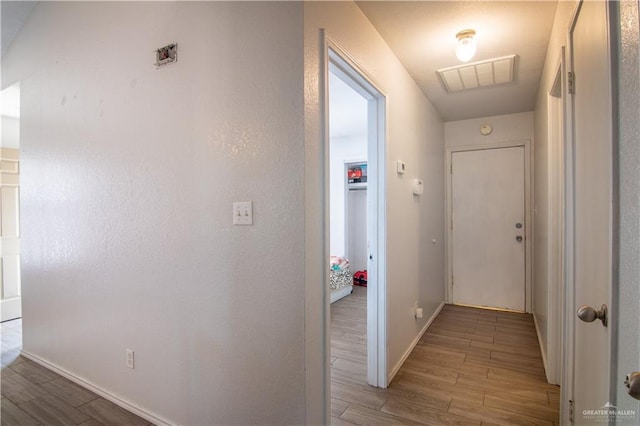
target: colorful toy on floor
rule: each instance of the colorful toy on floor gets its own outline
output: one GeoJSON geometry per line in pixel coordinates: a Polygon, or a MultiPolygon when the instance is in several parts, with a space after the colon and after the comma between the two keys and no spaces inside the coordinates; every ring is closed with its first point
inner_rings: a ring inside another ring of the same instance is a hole
{"type": "Polygon", "coordinates": [[[367,272],[368,271],[365,270],[361,271],[357,271],[354,275],[353,281],[354,285],[363,286],[363,287],[367,287],[367,272]]]}

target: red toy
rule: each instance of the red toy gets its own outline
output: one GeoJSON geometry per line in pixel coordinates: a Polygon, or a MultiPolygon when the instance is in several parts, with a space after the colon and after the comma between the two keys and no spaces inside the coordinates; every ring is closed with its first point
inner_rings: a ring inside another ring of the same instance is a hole
{"type": "Polygon", "coordinates": [[[360,286],[367,287],[367,278],[368,278],[366,270],[362,271],[357,271],[354,275],[353,282],[354,280],[354,285],[356,285],[360,286]]]}

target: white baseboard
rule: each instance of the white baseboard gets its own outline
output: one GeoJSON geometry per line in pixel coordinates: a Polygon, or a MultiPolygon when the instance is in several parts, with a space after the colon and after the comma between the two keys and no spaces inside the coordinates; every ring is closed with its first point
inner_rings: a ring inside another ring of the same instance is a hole
{"type": "Polygon", "coordinates": [[[535,313],[533,315],[534,324],[538,341],[541,354],[542,358],[545,375],[547,382],[551,383],[549,376],[547,360],[546,347],[542,341],[538,323],[535,313]]]}
{"type": "Polygon", "coordinates": [[[21,355],[30,360],[66,378],[84,388],[91,391],[104,398],[110,401],[124,409],[158,426],[169,426],[174,424],[161,417],[143,409],[77,376],[51,363],[25,351],[21,351],[21,355]]]}
{"type": "Polygon", "coordinates": [[[390,384],[393,379],[400,369],[428,328],[435,319],[442,309],[446,302],[441,302],[424,326],[410,345],[396,365],[394,367],[389,375],[387,383],[390,384]]]}

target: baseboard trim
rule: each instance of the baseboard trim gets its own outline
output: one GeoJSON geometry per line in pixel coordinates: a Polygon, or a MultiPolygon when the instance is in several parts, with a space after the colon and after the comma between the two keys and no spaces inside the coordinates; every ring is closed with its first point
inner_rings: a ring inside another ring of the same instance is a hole
{"type": "Polygon", "coordinates": [[[91,391],[128,411],[158,426],[170,426],[174,424],[159,416],[133,404],[73,374],[60,367],[45,360],[35,355],[23,350],[20,355],[62,376],[84,388],[91,391]]]}
{"type": "Polygon", "coordinates": [[[548,383],[551,383],[549,376],[548,369],[547,361],[546,346],[544,346],[542,341],[538,323],[537,318],[534,312],[533,316],[534,324],[538,341],[544,368],[546,378],[548,383]]]}
{"type": "Polygon", "coordinates": [[[437,308],[413,341],[398,362],[394,367],[389,375],[387,383],[390,384],[393,379],[396,375],[419,341],[432,323],[445,305],[445,303],[443,300],[437,308]]]}

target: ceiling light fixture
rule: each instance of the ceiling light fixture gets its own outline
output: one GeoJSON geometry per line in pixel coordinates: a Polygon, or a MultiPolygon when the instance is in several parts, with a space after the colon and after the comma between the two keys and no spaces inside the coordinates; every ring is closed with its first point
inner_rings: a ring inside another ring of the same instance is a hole
{"type": "Polygon", "coordinates": [[[459,31],[456,35],[458,42],[456,49],[456,55],[459,60],[463,62],[467,62],[472,59],[475,54],[477,46],[477,42],[474,37],[476,34],[475,30],[469,29],[459,31]]]}

